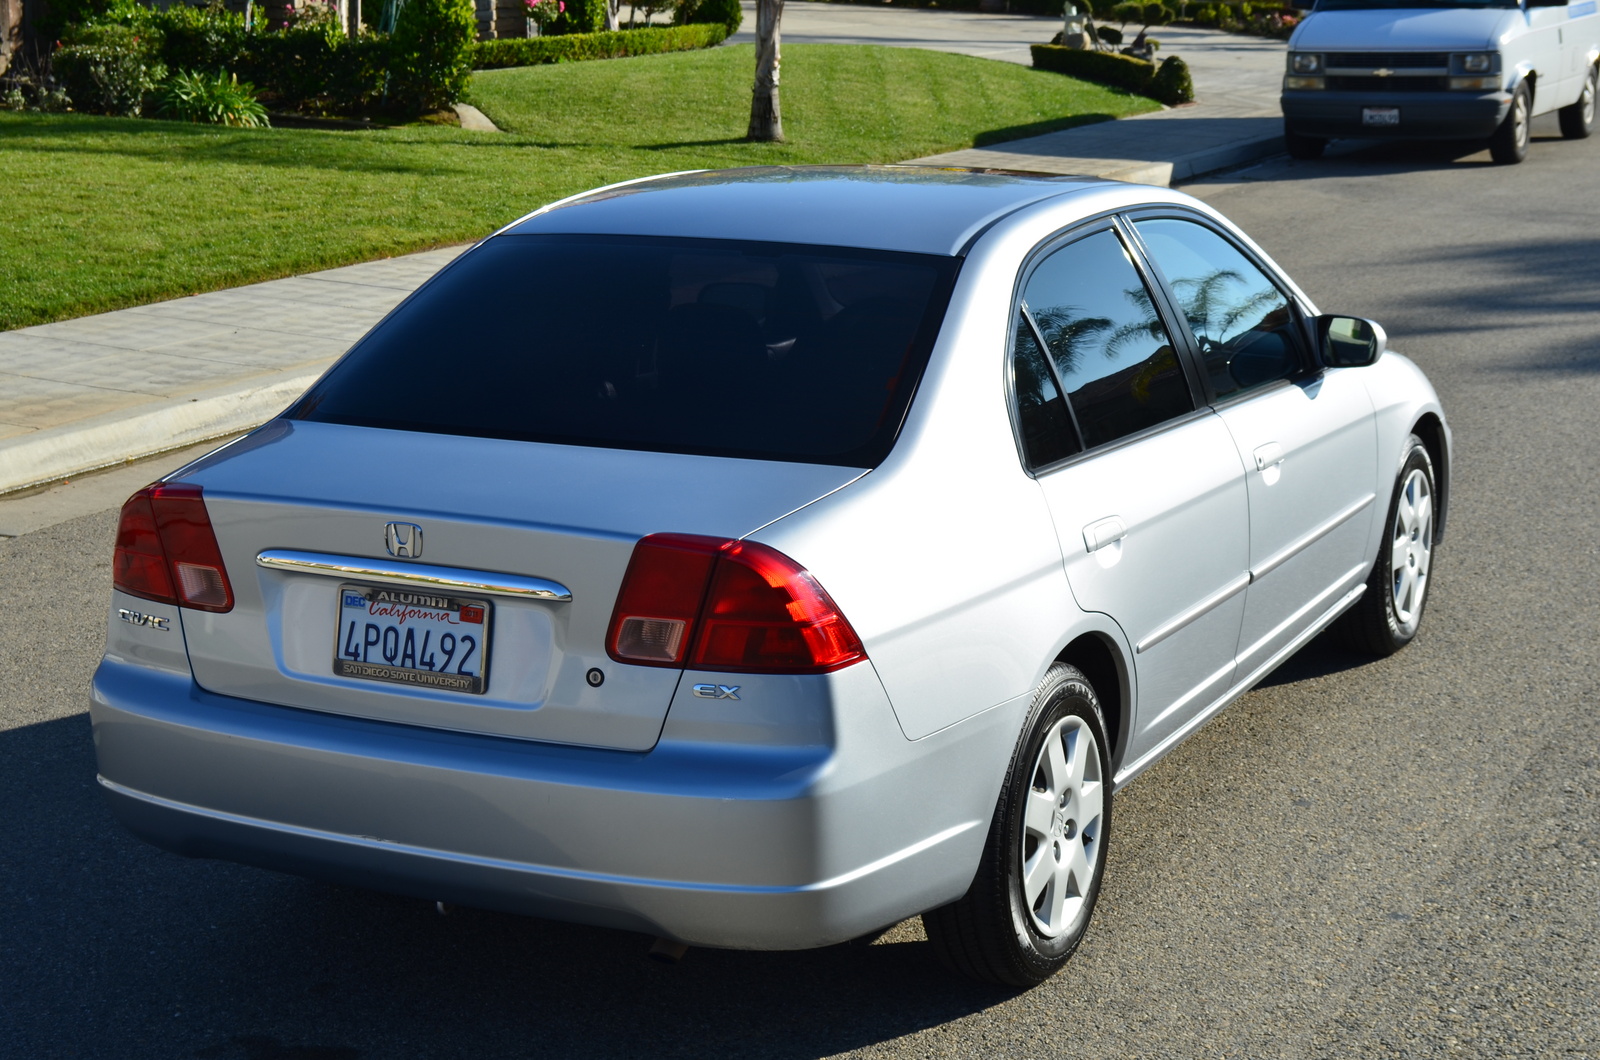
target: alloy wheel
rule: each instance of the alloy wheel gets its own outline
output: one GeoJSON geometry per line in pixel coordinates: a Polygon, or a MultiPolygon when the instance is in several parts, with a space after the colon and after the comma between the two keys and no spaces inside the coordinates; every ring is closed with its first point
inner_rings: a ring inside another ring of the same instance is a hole
{"type": "Polygon", "coordinates": [[[1105,797],[1100,755],[1095,736],[1084,719],[1069,715],[1052,727],[1037,756],[1022,822],[1021,881],[1024,900],[1036,931],[1045,938],[1055,938],[1068,930],[1081,914],[1096,874],[1100,871],[1101,834],[1105,797]]]}
{"type": "Polygon", "coordinates": [[[1407,476],[1400,491],[1392,532],[1391,562],[1392,566],[1392,596],[1395,618],[1403,633],[1409,636],[1417,627],[1426,593],[1433,534],[1433,504],[1431,486],[1427,475],[1421,468],[1414,468],[1407,476]]]}

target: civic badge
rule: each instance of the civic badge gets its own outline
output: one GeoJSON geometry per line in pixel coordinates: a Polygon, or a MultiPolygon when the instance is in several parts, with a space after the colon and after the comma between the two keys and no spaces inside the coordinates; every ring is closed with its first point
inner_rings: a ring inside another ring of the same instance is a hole
{"type": "Polygon", "coordinates": [[[417,558],[422,554],[423,542],[423,533],[421,527],[415,524],[400,522],[388,522],[385,528],[385,545],[389,554],[398,558],[417,558]]]}

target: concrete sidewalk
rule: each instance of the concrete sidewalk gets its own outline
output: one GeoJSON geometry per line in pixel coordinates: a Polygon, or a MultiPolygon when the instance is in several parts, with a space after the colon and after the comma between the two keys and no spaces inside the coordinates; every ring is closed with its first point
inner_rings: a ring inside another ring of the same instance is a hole
{"type": "MultiPolygon", "coordinates": [[[[400,300],[461,251],[459,246],[0,333],[0,495],[243,431],[275,415],[400,300]]],[[[1133,118],[918,159],[913,163],[1092,175],[1163,184],[1254,160],[1282,149],[1276,94],[1285,52],[1282,43],[1205,31],[1166,28],[1160,32],[1163,54],[1182,54],[1191,67],[1200,103],[1133,118]]],[[[1026,62],[1028,42],[1048,40],[1059,24],[1053,19],[788,1],[784,16],[785,42],[837,41],[931,48],[1026,62]]]]}

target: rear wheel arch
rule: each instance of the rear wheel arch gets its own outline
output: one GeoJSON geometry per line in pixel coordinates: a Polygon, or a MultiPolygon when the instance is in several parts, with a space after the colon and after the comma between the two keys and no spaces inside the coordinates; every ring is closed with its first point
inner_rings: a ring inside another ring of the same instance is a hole
{"type": "Polygon", "coordinates": [[[1132,694],[1129,670],[1121,654],[1109,640],[1099,633],[1092,632],[1081,635],[1067,645],[1055,660],[1076,667],[1088,680],[1099,699],[1107,730],[1109,756],[1115,769],[1121,762],[1128,709],[1132,694]]]}

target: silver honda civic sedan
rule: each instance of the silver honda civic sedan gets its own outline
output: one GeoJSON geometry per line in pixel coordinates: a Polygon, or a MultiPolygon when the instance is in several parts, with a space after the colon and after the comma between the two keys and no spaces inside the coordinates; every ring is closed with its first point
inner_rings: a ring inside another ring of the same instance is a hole
{"type": "Polygon", "coordinates": [[[1451,439],[1434,389],[1369,320],[1322,314],[1250,239],[1202,202],[1168,189],[1095,180],[897,167],[796,167],[679,174],[603,188],[536,211],[463,253],[377,325],[281,417],[130,497],[120,516],[106,654],[91,687],[99,781],[123,823],[157,846],[432,899],[645,932],[676,944],[790,950],[850,940],[920,913],[936,953],[964,974],[1021,986],[1059,969],[1085,934],[1106,867],[1114,794],[1330,624],[1365,651],[1388,655],[1416,636],[1444,523],[1451,439]]]}

